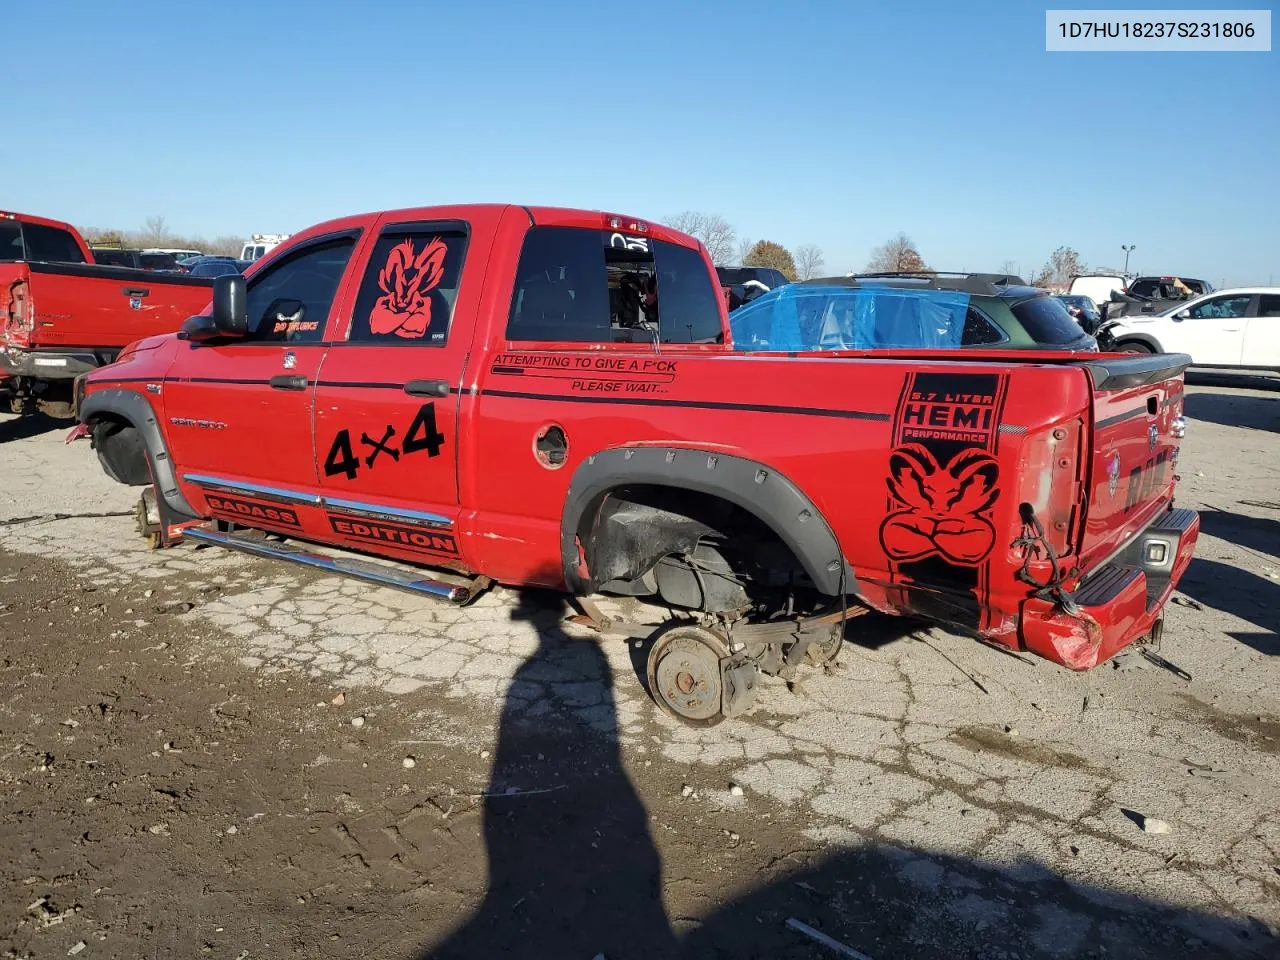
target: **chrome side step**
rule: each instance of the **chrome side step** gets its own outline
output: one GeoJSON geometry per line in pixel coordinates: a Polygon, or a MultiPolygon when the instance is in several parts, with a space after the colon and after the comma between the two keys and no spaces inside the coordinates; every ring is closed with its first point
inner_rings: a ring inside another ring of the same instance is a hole
{"type": "Polygon", "coordinates": [[[381,563],[355,558],[328,556],[289,542],[276,542],[256,537],[222,532],[200,527],[194,527],[183,530],[183,539],[214,545],[266,558],[287,561],[370,583],[430,597],[458,605],[465,605],[485,590],[491,582],[487,577],[476,577],[466,585],[452,584],[420,576],[406,569],[400,569],[381,563]]]}

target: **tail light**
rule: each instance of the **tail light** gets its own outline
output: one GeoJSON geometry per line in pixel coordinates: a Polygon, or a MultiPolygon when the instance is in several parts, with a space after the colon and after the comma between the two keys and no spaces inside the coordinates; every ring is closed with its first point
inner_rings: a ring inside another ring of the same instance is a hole
{"type": "Polygon", "coordinates": [[[604,227],[610,230],[644,234],[649,232],[649,226],[646,222],[633,218],[629,218],[611,214],[604,214],[604,227]]]}
{"type": "Polygon", "coordinates": [[[6,328],[11,333],[24,333],[29,334],[34,328],[34,321],[33,312],[28,296],[28,289],[26,281],[20,279],[10,286],[7,311],[8,316],[6,328]]]}

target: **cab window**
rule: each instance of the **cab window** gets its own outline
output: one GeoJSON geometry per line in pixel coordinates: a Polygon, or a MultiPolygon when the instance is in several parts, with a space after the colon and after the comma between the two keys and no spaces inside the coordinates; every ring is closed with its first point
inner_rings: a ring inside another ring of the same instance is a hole
{"type": "Polygon", "coordinates": [[[68,231],[39,224],[26,223],[23,227],[27,259],[34,261],[72,263],[85,263],[85,257],[79,245],[68,231]]]}
{"type": "Polygon", "coordinates": [[[460,224],[442,230],[439,224],[395,225],[382,233],[373,249],[355,305],[349,342],[443,346],[447,341],[465,256],[467,237],[460,224]]]}
{"type": "Polygon", "coordinates": [[[320,341],[339,285],[356,243],[356,236],[350,235],[309,245],[286,257],[249,280],[246,300],[249,332],[244,341],[302,343],[320,341]]]}
{"type": "Polygon", "coordinates": [[[509,314],[508,339],[519,341],[616,343],[639,342],[678,343],[719,342],[723,337],[716,286],[703,258],[694,251],[648,237],[581,228],[535,227],[525,237],[509,314]]]}

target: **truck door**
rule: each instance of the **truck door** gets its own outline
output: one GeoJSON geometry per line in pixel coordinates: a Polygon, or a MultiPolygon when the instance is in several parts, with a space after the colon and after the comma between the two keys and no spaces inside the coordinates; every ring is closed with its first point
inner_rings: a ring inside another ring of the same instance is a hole
{"type": "Polygon", "coordinates": [[[358,239],[357,229],[307,241],[250,279],[247,293],[248,335],[239,340],[204,344],[184,343],[163,384],[166,429],[180,480],[201,492],[296,503],[314,502],[317,484],[311,426],[315,384],[325,353],[323,336],[358,239]]]}
{"type": "Polygon", "coordinates": [[[325,519],[334,539],[351,546],[397,551],[418,560],[448,563],[459,553],[454,526],[458,508],[458,408],[464,368],[477,314],[482,272],[462,285],[464,259],[470,256],[482,263],[485,251],[470,250],[469,225],[459,221],[383,221],[359,285],[347,330],[335,332],[317,389],[315,408],[316,467],[326,510],[325,519]]]}
{"type": "Polygon", "coordinates": [[[1189,354],[1196,365],[1237,365],[1241,363],[1246,319],[1252,299],[1251,294],[1230,294],[1211,297],[1161,319],[1162,329],[1157,333],[1166,352],[1183,352],[1189,354]]]}

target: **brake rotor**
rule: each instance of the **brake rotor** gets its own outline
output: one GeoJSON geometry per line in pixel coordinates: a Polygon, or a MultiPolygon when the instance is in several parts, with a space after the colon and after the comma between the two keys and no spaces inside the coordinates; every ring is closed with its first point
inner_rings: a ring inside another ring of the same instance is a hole
{"type": "Polygon", "coordinates": [[[688,724],[702,726],[715,725],[723,720],[723,687],[720,661],[729,656],[728,646],[723,639],[713,632],[697,626],[678,626],[667,631],[658,638],[649,652],[646,671],[651,695],[665,712],[688,724]]]}

